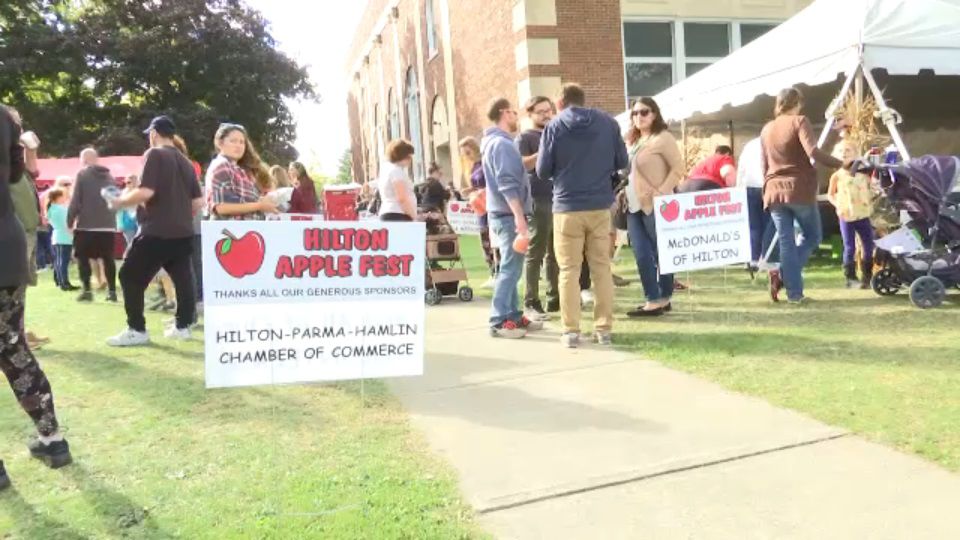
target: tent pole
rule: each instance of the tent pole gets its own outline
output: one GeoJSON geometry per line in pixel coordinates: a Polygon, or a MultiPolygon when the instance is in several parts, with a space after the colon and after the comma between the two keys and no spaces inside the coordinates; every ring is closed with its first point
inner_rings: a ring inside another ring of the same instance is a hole
{"type": "Polygon", "coordinates": [[[904,161],[912,159],[903,140],[897,126],[901,119],[900,114],[896,111],[888,107],[886,101],[875,80],[869,70],[863,69],[863,75],[870,89],[872,94],[878,105],[880,117],[882,121],[887,128],[904,161]]]}
{"type": "Polygon", "coordinates": [[[848,76],[838,95],[830,105],[825,114],[826,123],[817,143],[818,147],[822,147],[825,143],[835,123],[836,119],[835,115],[837,110],[842,106],[855,80],[859,79],[859,74],[862,72],[861,67],[859,64],[848,76]]]}

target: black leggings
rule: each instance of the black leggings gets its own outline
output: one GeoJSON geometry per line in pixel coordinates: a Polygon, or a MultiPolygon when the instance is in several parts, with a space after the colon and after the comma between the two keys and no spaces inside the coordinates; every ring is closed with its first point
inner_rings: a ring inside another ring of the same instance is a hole
{"type": "Polygon", "coordinates": [[[48,380],[28,346],[21,325],[24,315],[25,287],[19,288],[0,288],[0,368],[6,377],[20,405],[33,421],[39,433],[44,436],[50,436],[58,431],[58,423],[55,413],[52,390],[48,380]]]}

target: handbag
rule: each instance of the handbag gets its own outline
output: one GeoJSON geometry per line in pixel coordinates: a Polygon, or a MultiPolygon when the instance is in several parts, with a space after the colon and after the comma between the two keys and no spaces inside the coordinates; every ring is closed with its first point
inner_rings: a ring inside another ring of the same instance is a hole
{"type": "Polygon", "coordinates": [[[614,227],[619,230],[628,230],[627,217],[630,212],[629,207],[629,202],[626,193],[628,186],[628,180],[622,176],[618,175],[619,176],[614,195],[613,220],[614,227]]]}

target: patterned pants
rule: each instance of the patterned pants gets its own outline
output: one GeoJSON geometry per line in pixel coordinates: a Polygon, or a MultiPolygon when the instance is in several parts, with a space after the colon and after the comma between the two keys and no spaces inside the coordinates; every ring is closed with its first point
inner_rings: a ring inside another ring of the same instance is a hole
{"type": "Polygon", "coordinates": [[[6,377],[20,405],[32,419],[41,435],[46,436],[54,434],[59,429],[55,413],[52,391],[48,380],[26,343],[25,337],[20,326],[24,313],[25,287],[18,288],[0,288],[0,368],[6,377]]]}

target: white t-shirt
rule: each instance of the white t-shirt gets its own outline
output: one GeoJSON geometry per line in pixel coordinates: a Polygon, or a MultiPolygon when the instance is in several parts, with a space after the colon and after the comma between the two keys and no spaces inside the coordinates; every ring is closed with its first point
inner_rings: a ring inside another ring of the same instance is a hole
{"type": "Polygon", "coordinates": [[[401,181],[401,186],[406,192],[409,201],[415,201],[415,196],[413,188],[413,184],[408,177],[405,169],[397,165],[390,162],[384,162],[381,167],[381,172],[377,182],[378,189],[381,200],[379,215],[391,213],[400,214],[407,214],[406,210],[398,200],[398,196],[396,182],[401,181]]]}
{"type": "Polygon", "coordinates": [[[764,184],[763,163],[762,164],[763,156],[761,142],[759,136],[745,144],[738,162],[737,175],[737,187],[756,188],[763,188],[764,184]]]}

